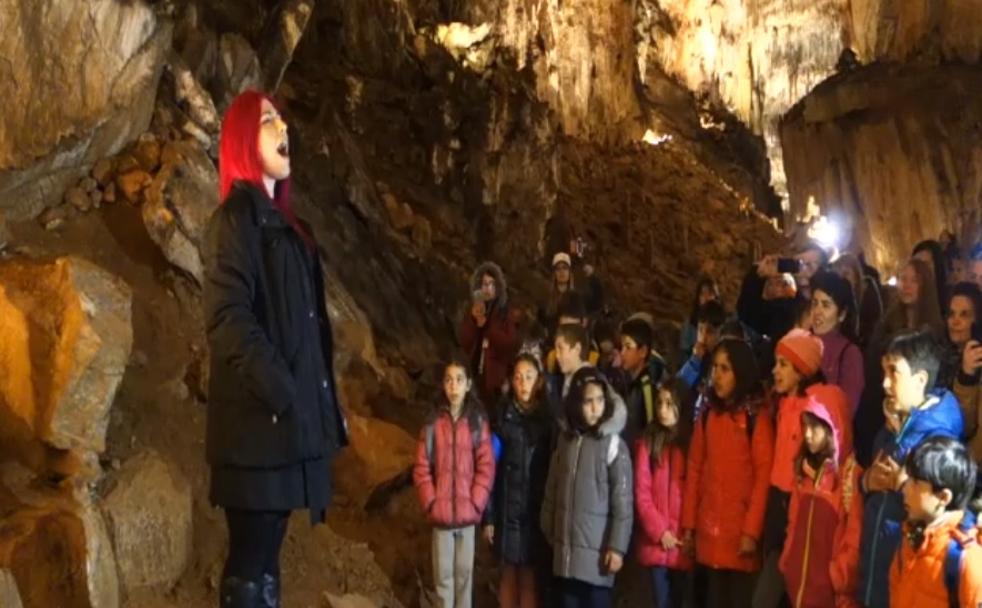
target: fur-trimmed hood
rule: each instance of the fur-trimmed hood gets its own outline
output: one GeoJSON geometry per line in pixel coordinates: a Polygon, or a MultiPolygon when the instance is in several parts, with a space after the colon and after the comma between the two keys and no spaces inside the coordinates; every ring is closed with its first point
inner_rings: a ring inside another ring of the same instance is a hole
{"type": "Polygon", "coordinates": [[[508,305],[508,286],[503,272],[500,266],[493,262],[488,261],[480,264],[473,272],[470,279],[470,288],[472,292],[481,289],[481,280],[484,274],[488,274],[495,278],[496,284],[496,294],[495,305],[502,309],[508,305]]]}

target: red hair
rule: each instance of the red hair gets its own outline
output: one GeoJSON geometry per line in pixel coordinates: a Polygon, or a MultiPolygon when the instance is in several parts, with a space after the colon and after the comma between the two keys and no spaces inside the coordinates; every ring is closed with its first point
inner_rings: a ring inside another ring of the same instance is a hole
{"type": "MultiPolygon", "coordinates": [[[[275,108],[275,102],[266,94],[250,89],[239,94],[227,109],[223,118],[219,143],[219,194],[222,205],[231,192],[235,182],[245,182],[257,187],[263,192],[267,192],[263,179],[264,174],[259,151],[259,140],[262,105],[263,100],[268,100],[275,108]]],[[[301,226],[293,211],[289,201],[290,179],[286,178],[275,183],[272,201],[275,208],[285,216],[288,222],[309,246],[313,246],[312,238],[301,226]]]]}

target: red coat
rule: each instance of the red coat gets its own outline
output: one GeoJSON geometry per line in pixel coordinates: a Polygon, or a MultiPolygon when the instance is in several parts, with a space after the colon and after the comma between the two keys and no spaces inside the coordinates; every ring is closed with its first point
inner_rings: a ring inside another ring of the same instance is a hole
{"type": "Polygon", "coordinates": [[[708,419],[696,421],[689,453],[682,514],[682,529],[695,530],[696,559],[699,563],[715,569],[729,569],[752,573],[760,568],[760,555],[739,556],[740,536],[747,535],[759,541],[762,531],[773,455],[774,435],[772,415],[767,403],[762,400],[747,405],[756,413],[752,437],[748,435],[747,407],[725,412],[714,406],[702,415],[708,419]]]}
{"type": "MultiPolygon", "coordinates": [[[[791,492],[795,481],[794,462],[800,450],[802,438],[800,417],[810,400],[816,400],[830,408],[840,412],[850,412],[848,398],[844,391],[836,385],[817,384],[807,388],[804,395],[787,395],[781,398],[776,415],[776,432],[773,464],[770,484],[785,492],[791,492]]],[[[840,443],[844,453],[851,452],[851,429],[842,429],[840,443]]]]}
{"type": "Polygon", "coordinates": [[[677,569],[690,569],[691,561],[679,550],[666,551],[659,542],[665,531],[671,531],[678,539],[682,537],[681,521],[686,462],[684,453],[677,447],[665,447],[662,451],[660,465],[653,468],[646,440],[636,441],[634,474],[636,515],[635,536],[636,558],[643,567],[662,566],[677,569]]]}
{"type": "Polygon", "coordinates": [[[490,262],[480,264],[471,277],[470,286],[473,291],[480,291],[483,275],[489,275],[495,278],[497,295],[494,301],[487,304],[487,315],[484,327],[478,327],[471,313],[470,304],[465,311],[458,329],[459,342],[468,361],[471,365],[477,391],[486,408],[496,405],[504,385],[508,379],[508,370],[520,346],[517,328],[521,314],[509,304],[507,283],[501,268],[490,262]]]}
{"type": "Polygon", "coordinates": [[[794,608],[850,608],[859,606],[856,591],[858,582],[859,550],[863,516],[863,500],[860,488],[861,469],[856,463],[850,446],[844,444],[843,429],[851,424],[851,411],[846,407],[830,406],[811,398],[803,409],[825,421],[833,430],[833,458],[827,460],[816,477],[797,475],[791,496],[787,537],[779,564],[786,583],[788,595],[794,608]]]}
{"type": "Polygon", "coordinates": [[[427,427],[423,429],[418,443],[416,460],[413,471],[413,478],[423,510],[432,525],[444,528],[456,528],[479,523],[490,496],[495,470],[489,426],[482,412],[466,410],[454,422],[448,410],[444,409],[427,426],[432,425],[432,463],[427,453],[427,427]],[[474,447],[470,416],[476,416],[480,425],[480,444],[474,447]]]}

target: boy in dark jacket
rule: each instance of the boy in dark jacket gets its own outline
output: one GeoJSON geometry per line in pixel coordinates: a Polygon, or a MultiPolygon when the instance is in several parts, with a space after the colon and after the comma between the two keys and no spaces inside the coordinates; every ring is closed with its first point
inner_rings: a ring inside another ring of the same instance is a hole
{"type": "Polygon", "coordinates": [[[901,525],[905,518],[903,502],[899,487],[901,465],[915,446],[928,437],[939,436],[961,439],[963,427],[962,416],[956,398],[948,391],[930,391],[938,374],[939,357],[933,336],[928,332],[906,332],[894,337],[883,358],[886,423],[875,438],[873,448],[874,462],[864,475],[861,486],[865,497],[864,516],[860,548],[859,601],[868,608],[887,608],[890,604],[887,584],[889,567],[901,539],[901,525]]]}
{"type": "Polygon", "coordinates": [[[628,417],[623,436],[628,445],[632,445],[642,431],[654,418],[658,384],[661,380],[664,364],[660,359],[652,357],[652,345],[653,337],[651,327],[641,318],[634,318],[625,322],[621,328],[621,364],[628,377],[628,385],[624,397],[628,412],[628,417]]]}

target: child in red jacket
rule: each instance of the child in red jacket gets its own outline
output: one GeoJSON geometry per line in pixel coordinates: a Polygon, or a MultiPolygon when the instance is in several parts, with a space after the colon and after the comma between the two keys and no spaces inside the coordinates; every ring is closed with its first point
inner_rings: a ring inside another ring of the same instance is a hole
{"type": "Polygon", "coordinates": [[[851,608],[859,606],[856,594],[863,501],[859,488],[860,468],[856,463],[848,438],[844,431],[850,423],[845,413],[847,408],[831,407],[813,396],[808,399],[800,418],[802,440],[794,466],[796,479],[792,490],[786,541],[779,561],[793,608],[851,608]]]}
{"type": "Polygon", "coordinates": [[[684,547],[707,569],[706,586],[708,593],[706,608],[742,608],[750,606],[753,592],[754,574],[760,567],[759,541],[761,536],[773,454],[773,424],[769,407],[760,389],[759,374],[752,349],[746,341],[730,338],[719,343],[714,350],[712,361],[712,388],[708,398],[708,407],[696,422],[688,457],[682,521],[684,547]]]}
{"type": "MultiPolygon", "coordinates": [[[[839,387],[826,384],[821,369],[823,357],[823,343],[820,338],[800,329],[792,329],[778,344],[775,350],[775,365],[773,369],[774,392],[781,396],[776,415],[776,429],[774,455],[765,519],[763,540],[764,562],[755,589],[754,608],[776,608],[791,592],[785,589],[785,581],[779,569],[779,559],[785,546],[786,532],[788,528],[790,499],[797,475],[795,464],[802,447],[802,426],[801,415],[812,400],[817,401],[838,414],[848,409],[848,397],[839,387]]],[[[842,437],[840,448],[848,452],[844,445],[851,446],[851,432],[840,426],[842,437]]]]}
{"type": "Polygon", "coordinates": [[[421,432],[413,474],[421,505],[430,523],[434,526],[432,544],[435,586],[443,608],[470,608],[472,599],[472,577],[475,543],[475,525],[479,523],[491,492],[495,471],[489,426],[483,408],[472,392],[472,382],[465,363],[453,361],[445,367],[443,382],[443,396],[437,411],[421,432]]]}
{"type": "Polygon", "coordinates": [[[682,380],[672,379],[658,387],[655,405],[655,417],[637,441],[635,449],[635,464],[636,554],[639,563],[650,569],[656,608],[681,608],[686,588],[686,573],[691,567],[691,561],[682,550],[681,512],[685,478],[686,452],[691,433],[692,401],[688,387],[682,380]]]}

